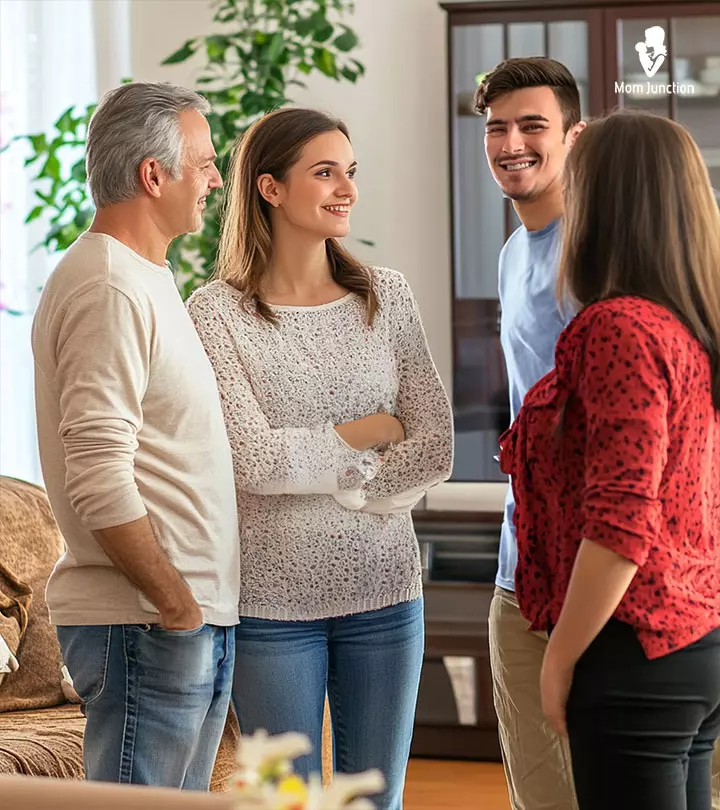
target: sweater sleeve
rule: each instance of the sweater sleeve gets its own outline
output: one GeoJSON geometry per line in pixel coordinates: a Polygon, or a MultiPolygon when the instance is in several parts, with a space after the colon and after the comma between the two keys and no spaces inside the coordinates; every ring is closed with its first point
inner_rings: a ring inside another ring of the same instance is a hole
{"type": "Polygon", "coordinates": [[[375,451],[356,451],[343,441],[331,423],[317,425],[313,428],[279,427],[272,426],[260,407],[234,339],[218,308],[208,295],[195,294],[188,302],[188,309],[215,372],[233,457],[236,486],[240,490],[267,495],[294,494],[332,494],[360,487],[375,476],[380,466],[380,458],[375,451]]]}
{"type": "Polygon", "coordinates": [[[376,477],[363,488],[368,502],[405,495],[415,502],[422,497],[423,491],[447,479],[451,473],[453,461],[453,419],[449,401],[430,353],[417,304],[409,286],[402,276],[393,273],[391,292],[387,300],[388,311],[386,316],[391,325],[398,380],[398,391],[394,415],[401,421],[405,432],[405,441],[387,449],[382,467],[376,477]]]}
{"type": "Polygon", "coordinates": [[[74,300],[64,315],[57,334],[55,383],[58,389],[60,412],[59,435],[65,449],[66,489],[71,505],[88,528],[95,530],[121,525],[143,517],[147,512],[134,478],[134,458],[138,446],[137,435],[142,425],[142,399],[147,386],[151,348],[151,329],[135,305],[120,291],[103,284],[92,288],[74,300]]]}
{"type": "Polygon", "coordinates": [[[586,336],[578,392],[586,414],[588,443],[583,502],[583,537],[602,545],[642,567],[659,534],[662,508],[658,493],[667,460],[668,444],[668,412],[670,372],[656,338],[627,315],[620,312],[600,311],[594,318],[586,336]]]}

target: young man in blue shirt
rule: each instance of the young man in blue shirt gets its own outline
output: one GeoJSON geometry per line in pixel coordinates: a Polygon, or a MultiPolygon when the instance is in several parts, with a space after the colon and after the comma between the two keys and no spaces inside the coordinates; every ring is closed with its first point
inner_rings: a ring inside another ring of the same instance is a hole
{"type": "MultiPolygon", "coordinates": [[[[565,66],[551,59],[532,57],[506,60],[485,77],[475,94],[475,111],[486,116],[485,147],[490,170],[505,196],[511,199],[522,225],[510,236],[501,253],[499,264],[499,293],[501,308],[501,339],[507,367],[512,420],[517,416],[527,391],[553,367],[556,340],[574,313],[567,307],[561,307],[555,297],[563,210],[562,177],[565,160],[584,124],[580,119],[580,100],[576,82],[565,66]]],[[[515,595],[514,573],[517,561],[512,488],[508,489],[502,530],[496,588],[490,611],[490,646],[495,706],[498,717],[501,747],[513,810],[576,810],[568,743],[553,732],[541,712],[540,675],[548,635],[529,631],[529,624],[521,615],[515,595]]]]}

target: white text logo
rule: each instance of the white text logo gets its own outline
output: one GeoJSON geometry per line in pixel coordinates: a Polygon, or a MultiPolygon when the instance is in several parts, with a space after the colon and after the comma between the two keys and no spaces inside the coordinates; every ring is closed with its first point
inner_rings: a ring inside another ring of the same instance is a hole
{"type": "Polygon", "coordinates": [[[653,77],[665,61],[667,54],[667,48],[664,43],[665,37],[665,30],[660,26],[653,26],[645,30],[645,41],[637,43],[635,47],[638,53],[640,62],[647,77],[653,77]]]}

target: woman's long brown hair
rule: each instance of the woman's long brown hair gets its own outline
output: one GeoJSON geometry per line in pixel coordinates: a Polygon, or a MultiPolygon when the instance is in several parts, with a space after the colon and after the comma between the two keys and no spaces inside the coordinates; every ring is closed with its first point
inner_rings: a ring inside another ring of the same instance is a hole
{"type": "Polygon", "coordinates": [[[583,307],[595,301],[630,294],[657,302],[675,314],[707,350],[711,363],[713,404],[720,411],[720,213],[700,151],[687,130],[669,119],[638,111],[620,111],[590,123],[579,136],[567,160],[565,171],[565,218],[558,284],[560,301],[570,297],[583,307]]]}
{"type": "MultiPolygon", "coordinates": [[[[215,275],[239,290],[246,306],[254,304],[259,315],[272,324],[277,322],[277,317],[260,296],[261,281],[272,257],[272,231],[269,205],[262,197],[257,187],[257,179],[266,172],[282,183],[300,157],[304,146],[315,137],[326,132],[338,130],[349,139],[348,130],[342,122],[318,110],[299,108],[285,108],[268,114],[254,123],[237,143],[232,157],[215,275]]],[[[372,324],[379,305],[370,272],[334,238],[327,238],[326,249],[333,278],[338,284],[359,296],[365,303],[368,323],[372,324]]]]}

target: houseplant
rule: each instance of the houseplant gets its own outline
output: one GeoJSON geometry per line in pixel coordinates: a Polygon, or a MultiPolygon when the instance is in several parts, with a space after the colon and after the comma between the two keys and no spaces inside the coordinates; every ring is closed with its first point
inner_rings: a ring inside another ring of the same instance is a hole
{"type": "MultiPolygon", "coordinates": [[[[356,34],[345,22],[354,9],[354,0],[211,0],[215,33],[190,38],[160,64],[167,65],[181,63],[201,52],[205,62],[196,75],[196,89],[208,99],[213,109],[209,118],[220,171],[225,176],[233,143],[260,115],[291,102],[292,87],[303,87],[303,77],[317,71],[336,81],[354,82],[365,73],[363,65],[351,56],[359,44],[356,34]]],[[[37,167],[32,183],[36,201],[25,220],[26,224],[45,215],[50,226],[40,244],[52,253],[65,250],[88,226],[94,213],[88,192],[82,152],[94,103],[84,109],[66,109],[55,122],[53,132],[22,136],[12,139],[27,142],[31,151],[24,164],[37,167]]],[[[212,274],[218,245],[220,194],[209,197],[202,230],[173,241],[168,257],[175,271],[184,297],[212,274]]]]}
{"type": "Polygon", "coordinates": [[[324,790],[319,774],[310,774],[307,783],[293,772],[292,760],[311,751],[310,741],[305,735],[294,732],[270,736],[262,729],[253,734],[243,736],[237,754],[237,770],[229,785],[234,806],[239,810],[338,810],[373,810],[376,806],[365,795],[382,793],[386,785],[382,772],[375,769],[356,774],[335,773],[331,784],[324,790]]]}

